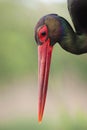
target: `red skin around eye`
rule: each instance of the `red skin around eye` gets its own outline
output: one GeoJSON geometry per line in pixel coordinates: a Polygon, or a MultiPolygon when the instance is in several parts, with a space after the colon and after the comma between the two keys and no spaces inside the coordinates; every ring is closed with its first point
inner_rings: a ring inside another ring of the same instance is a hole
{"type": "Polygon", "coordinates": [[[45,25],[41,27],[38,33],[38,37],[40,41],[40,42],[44,42],[47,38],[48,34],[48,30],[46,25],[45,25]],[[41,35],[44,31],[46,34],[47,35],[41,35]]]}

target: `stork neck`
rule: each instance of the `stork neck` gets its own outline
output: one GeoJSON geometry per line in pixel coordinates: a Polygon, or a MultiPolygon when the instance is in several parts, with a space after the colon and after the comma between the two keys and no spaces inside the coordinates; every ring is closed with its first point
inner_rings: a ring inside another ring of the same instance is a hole
{"type": "Polygon", "coordinates": [[[62,37],[60,41],[59,42],[59,43],[63,49],[71,53],[76,54],[80,54],[87,53],[87,34],[83,33],[85,34],[79,35],[75,33],[77,32],[74,32],[74,31],[70,25],[64,18],[60,17],[61,24],[63,32],[62,30],[62,37]]]}

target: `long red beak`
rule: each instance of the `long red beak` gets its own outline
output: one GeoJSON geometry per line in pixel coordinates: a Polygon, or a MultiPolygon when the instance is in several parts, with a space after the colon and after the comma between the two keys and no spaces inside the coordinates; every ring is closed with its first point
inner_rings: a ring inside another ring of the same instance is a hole
{"type": "Polygon", "coordinates": [[[50,70],[51,56],[53,47],[50,45],[50,39],[49,39],[41,45],[38,46],[38,68],[39,72],[38,73],[38,78],[39,92],[39,97],[38,112],[38,121],[41,122],[43,115],[44,109],[46,98],[48,85],[49,71],[50,70]]]}

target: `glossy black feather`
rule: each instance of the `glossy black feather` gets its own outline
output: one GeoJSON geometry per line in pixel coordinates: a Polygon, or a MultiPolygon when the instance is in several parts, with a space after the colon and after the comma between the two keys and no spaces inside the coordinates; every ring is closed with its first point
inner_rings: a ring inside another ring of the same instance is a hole
{"type": "Polygon", "coordinates": [[[69,12],[71,16],[73,23],[75,27],[76,31],[78,34],[87,33],[87,0],[68,0],[68,6],[69,12]]]}

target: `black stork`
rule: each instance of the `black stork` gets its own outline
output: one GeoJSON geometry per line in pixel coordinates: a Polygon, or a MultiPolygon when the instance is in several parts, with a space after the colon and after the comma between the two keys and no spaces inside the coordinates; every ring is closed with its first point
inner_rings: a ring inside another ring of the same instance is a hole
{"type": "Polygon", "coordinates": [[[68,21],[62,17],[56,14],[49,14],[45,16],[42,17],[37,24],[35,28],[35,39],[37,43],[38,47],[38,66],[39,72],[38,70],[39,91],[39,95],[38,114],[38,120],[39,122],[42,120],[44,109],[46,98],[48,84],[48,80],[50,67],[52,50],[53,50],[53,46],[58,42],[63,49],[71,53],[79,55],[80,54],[87,53],[87,0],[67,0],[68,4],[68,9],[74,25],[75,29],[75,32],[72,28],[68,21]]]}

